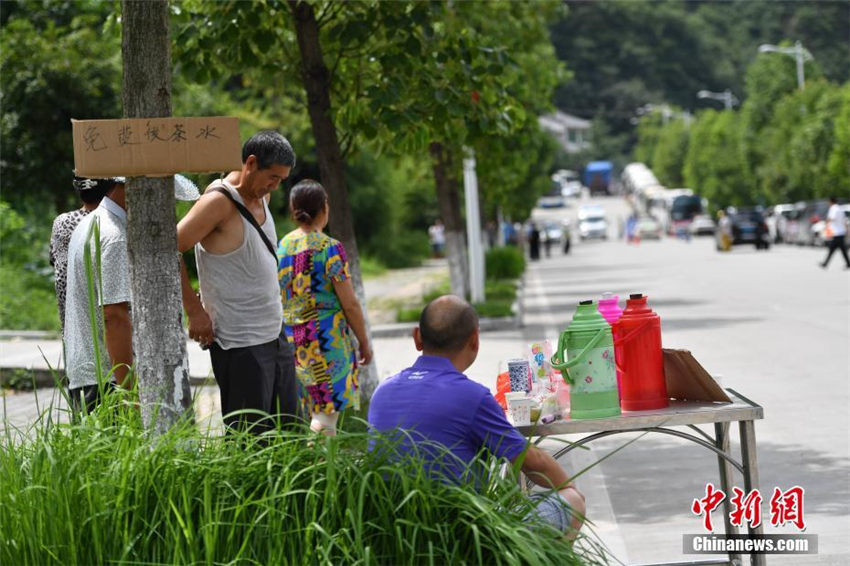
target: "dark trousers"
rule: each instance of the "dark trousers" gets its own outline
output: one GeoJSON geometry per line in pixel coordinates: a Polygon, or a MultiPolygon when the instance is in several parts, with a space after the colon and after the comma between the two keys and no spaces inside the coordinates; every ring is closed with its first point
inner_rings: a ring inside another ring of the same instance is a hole
{"type": "Polygon", "coordinates": [[[848,256],[844,241],[846,236],[841,235],[837,236],[833,236],[829,243],[828,253],[826,258],[823,263],[822,266],[826,268],[832,256],[836,249],[840,250],[844,258],[846,266],[850,269],[850,259],[848,256]]]}
{"type": "Polygon", "coordinates": [[[83,413],[91,413],[103,400],[106,395],[117,387],[116,382],[110,381],[101,387],[97,385],[92,385],[75,388],[69,388],[68,391],[72,413],[74,419],[83,413]]]}
{"type": "Polygon", "coordinates": [[[247,429],[257,434],[285,425],[291,425],[299,420],[298,402],[293,349],[283,336],[268,343],[240,348],[223,349],[217,344],[211,345],[210,352],[213,371],[220,390],[223,419],[228,431],[235,429],[247,429]],[[243,413],[231,414],[239,411],[248,411],[243,413]]]}

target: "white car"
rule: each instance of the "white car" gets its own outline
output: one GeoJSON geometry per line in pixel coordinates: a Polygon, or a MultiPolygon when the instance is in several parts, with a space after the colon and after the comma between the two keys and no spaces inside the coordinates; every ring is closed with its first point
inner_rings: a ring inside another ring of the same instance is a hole
{"type": "Polygon", "coordinates": [[[600,205],[584,205],[579,209],[578,216],[578,224],[579,238],[582,240],[595,238],[602,239],[607,239],[608,224],[605,211],[600,205]]]}
{"type": "Polygon", "coordinates": [[[561,193],[563,197],[568,198],[577,198],[581,196],[582,190],[582,185],[580,181],[574,180],[565,182],[566,183],[562,184],[561,193]]]}
{"type": "Polygon", "coordinates": [[[715,232],[715,225],[711,218],[708,215],[698,214],[693,219],[689,225],[689,230],[692,235],[713,235],[715,232]]]}
{"type": "MultiPolygon", "coordinates": [[[[826,225],[825,220],[820,220],[812,225],[811,229],[813,237],[813,245],[818,246],[824,246],[828,244],[828,242],[823,233],[826,225]]],[[[838,206],[843,210],[845,217],[845,227],[850,221],[850,204],[846,204],[838,206]]]]}

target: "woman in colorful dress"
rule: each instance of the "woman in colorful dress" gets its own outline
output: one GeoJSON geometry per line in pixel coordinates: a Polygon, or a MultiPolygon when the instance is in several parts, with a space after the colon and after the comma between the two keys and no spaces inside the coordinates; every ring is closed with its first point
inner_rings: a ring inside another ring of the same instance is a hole
{"type": "Polygon", "coordinates": [[[303,180],[292,188],[289,201],[290,211],[298,227],[281,239],[278,248],[280,285],[283,304],[283,330],[295,349],[296,374],[302,387],[302,400],[311,415],[311,430],[329,435],[335,435],[339,413],[349,407],[359,408],[358,366],[368,364],[373,355],[366,331],[363,312],[354,292],[345,251],[341,243],[323,233],[330,217],[326,190],[315,180],[303,180]],[[350,336],[352,330],[357,339],[359,351],[355,352],[350,336]]]}

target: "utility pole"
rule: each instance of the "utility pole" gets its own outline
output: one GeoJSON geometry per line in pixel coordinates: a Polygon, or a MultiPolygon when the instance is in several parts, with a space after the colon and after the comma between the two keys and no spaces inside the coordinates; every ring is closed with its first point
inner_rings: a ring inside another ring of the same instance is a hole
{"type": "Polygon", "coordinates": [[[479,303],[485,301],[484,284],[484,261],[482,245],[476,165],[474,151],[470,148],[465,148],[466,156],[463,161],[467,236],[469,251],[468,255],[470,286],[470,299],[472,303],[479,303]]]}
{"type": "Polygon", "coordinates": [[[809,51],[804,48],[798,39],[793,47],[782,47],[770,44],[761,44],[758,49],[759,53],[771,52],[775,52],[794,57],[796,62],[796,69],[798,88],[803,91],[805,85],[804,68],[805,61],[814,59],[809,51]]]}

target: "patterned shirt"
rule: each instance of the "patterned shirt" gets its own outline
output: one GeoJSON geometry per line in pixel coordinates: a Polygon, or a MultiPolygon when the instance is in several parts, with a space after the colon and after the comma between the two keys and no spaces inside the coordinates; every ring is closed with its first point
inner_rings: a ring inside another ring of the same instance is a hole
{"type": "Polygon", "coordinates": [[[279,281],[283,302],[283,320],[286,325],[305,324],[316,311],[320,317],[325,313],[341,311],[341,306],[333,286],[333,281],[342,282],[350,277],[349,268],[345,250],[340,242],[321,232],[303,232],[296,230],[284,236],[279,245],[278,254],[280,259],[279,281]]]}
{"type": "Polygon", "coordinates": [[[49,257],[50,265],[54,267],[55,277],[55,286],[60,322],[60,326],[64,329],[65,304],[67,272],[68,246],[74,229],[89,212],[86,208],[82,208],[61,214],[54,221],[50,240],[49,257]]]}

